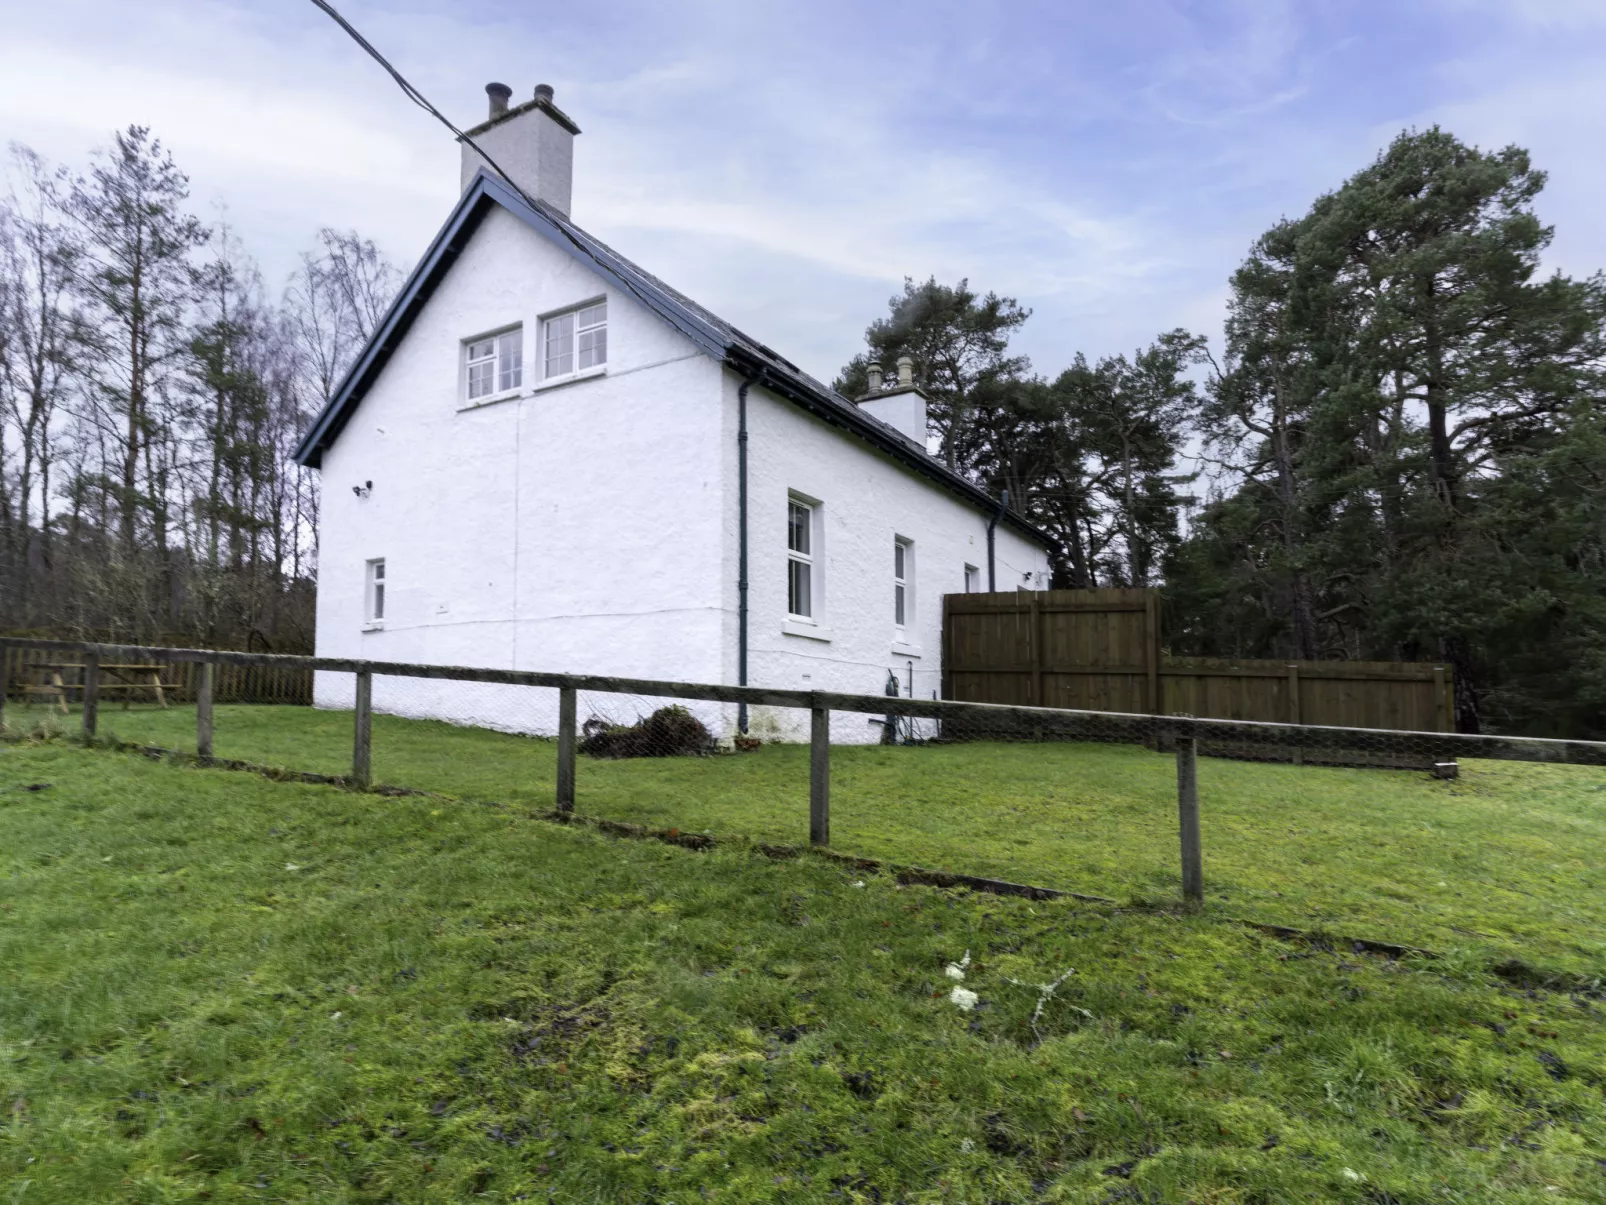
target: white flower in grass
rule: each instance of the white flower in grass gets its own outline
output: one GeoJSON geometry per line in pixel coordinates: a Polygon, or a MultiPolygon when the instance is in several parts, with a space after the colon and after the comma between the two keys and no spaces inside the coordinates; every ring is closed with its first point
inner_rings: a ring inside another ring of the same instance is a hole
{"type": "Polygon", "coordinates": [[[288,862],[284,864],[284,870],[293,872],[298,871],[303,868],[302,867],[292,862],[288,862]]]}
{"type": "Polygon", "coordinates": [[[963,1011],[973,1011],[979,1001],[978,994],[965,988],[956,986],[952,990],[949,997],[950,1001],[963,1011]]]}
{"type": "Polygon", "coordinates": [[[1363,1175],[1348,1167],[1341,1168],[1341,1174],[1347,1179],[1351,1181],[1358,1182],[1364,1179],[1363,1175]]]}
{"type": "Polygon", "coordinates": [[[956,981],[963,981],[966,977],[965,972],[970,963],[970,953],[967,949],[962,959],[958,963],[951,962],[946,965],[944,972],[947,977],[956,981]]]}

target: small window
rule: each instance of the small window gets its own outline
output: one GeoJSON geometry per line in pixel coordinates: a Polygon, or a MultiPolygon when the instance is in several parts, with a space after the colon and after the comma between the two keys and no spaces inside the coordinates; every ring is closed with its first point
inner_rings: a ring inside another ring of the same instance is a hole
{"type": "Polygon", "coordinates": [[[808,619],[813,617],[813,507],[796,500],[790,500],[788,511],[788,613],[795,617],[808,619]]]}
{"type": "Polygon", "coordinates": [[[381,558],[367,561],[366,601],[367,622],[376,623],[383,621],[385,614],[385,599],[386,573],[385,560],[381,558]]]}
{"type": "Polygon", "coordinates": [[[470,341],[466,344],[467,396],[470,401],[522,387],[523,338],[521,326],[496,335],[470,341]]]}
{"type": "Polygon", "coordinates": [[[607,304],[605,300],[547,319],[545,323],[544,378],[560,377],[604,365],[607,359],[607,304]]]}
{"type": "Polygon", "coordinates": [[[964,567],[964,587],[966,593],[977,593],[981,592],[980,572],[978,567],[967,564],[964,567]]]}
{"type": "Polygon", "coordinates": [[[912,542],[898,537],[894,543],[894,624],[900,633],[908,626],[912,616],[912,599],[909,587],[913,557],[912,542]]]}

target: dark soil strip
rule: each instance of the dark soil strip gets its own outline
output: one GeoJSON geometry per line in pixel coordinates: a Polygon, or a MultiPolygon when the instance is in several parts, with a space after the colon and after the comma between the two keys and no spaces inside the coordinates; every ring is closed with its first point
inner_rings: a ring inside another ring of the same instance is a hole
{"type": "MultiPolygon", "coordinates": [[[[983,877],[885,862],[825,849],[754,842],[741,838],[724,838],[554,811],[530,813],[534,819],[592,827],[619,837],[656,840],[692,850],[707,850],[723,844],[751,848],[771,858],[821,857],[870,873],[890,873],[901,883],[947,889],[958,888],[1035,900],[1067,899],[1106,905],[1119,905],[1119,901],[1106,897],[983,877]]],[[[1320,950],[1344,950],[1396,959],[1410,958],[1437,959],[1440,953],[1423,948],[1365,938],[1356,938],[1233,917],[1221,918],[1283,941],[1320,950]]],[[[102,747],[137,753],[153,759],[259,774],[269,779],[332,786],[349,790],[361,789],[350,777],[289,770],[232,759],[204,758],[186,752],[132,743],[107,741],[102,747]]],[[[1518,988],[1558,991],[1606,999],[1606,984],[1599,979],[1538,969],[1514,959],[1490,966],[1490,974],[1518,988]]],[[[461,803],[451,795],[396,786],[372,785],[368,792],[393,797],[430,797],[461,803]]],[[[1174,909],[1150,906],[1149,911],[1169,911],[1174,909]]]]}

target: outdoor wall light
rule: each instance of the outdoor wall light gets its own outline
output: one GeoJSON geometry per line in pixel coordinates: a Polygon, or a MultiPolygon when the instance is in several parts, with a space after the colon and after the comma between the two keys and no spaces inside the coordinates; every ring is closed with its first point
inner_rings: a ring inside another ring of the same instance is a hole
{"type": "Polygon", "coordinates": [[[367,498],[371,493],[372,485],[372,481],[368,480],[361,485],[352,487],[354,495],[360,498],[367,498]]]}

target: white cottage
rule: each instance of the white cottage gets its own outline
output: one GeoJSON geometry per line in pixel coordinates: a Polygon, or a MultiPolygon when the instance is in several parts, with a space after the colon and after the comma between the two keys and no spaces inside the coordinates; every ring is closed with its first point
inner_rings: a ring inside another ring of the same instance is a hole
{"type": "MultiPolygon", "coordinates": [[[[464,144],[462,196],[371,341],[295,453],[323,476],[316,642],[318,655],[877,693],[894,677],[901,692],[932,698],[941,686],[941,597],[945,592],[1046,586],[1046,537],[926,452],[925,401],[904,363],[895,379],[855,403],[601,244],[569,219],[575,127],[543,85],[529,102],[509,108],[510,89],[493,83],[489,119],[468,133],[518,187],[497,176],[464,144]]],[[[508,687],[378,679],[375,708],[525,731],[552,731],[556,704],[508,687]]],[[[808,717],[756,710],[749,720],[756,735],[804,736],[808,717]]],[[[318,704],[350,707],[351,679],[320,676],[318,704]]],[[[877,741],[879,727],[854,724],[833,728],[837,741],[877,741]]],[[[705,707],[705,718],[728,736],[736,710],[705,707]]]]}

